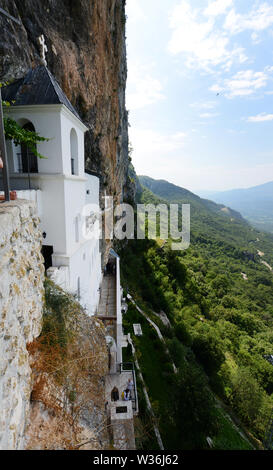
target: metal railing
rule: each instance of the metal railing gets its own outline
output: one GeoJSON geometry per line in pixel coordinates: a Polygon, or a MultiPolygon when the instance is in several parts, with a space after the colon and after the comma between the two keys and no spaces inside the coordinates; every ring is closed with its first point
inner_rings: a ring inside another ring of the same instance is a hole
{"type": "Polygon", "coordinates": [[[119,367],[119,371],[120,373],[123,372],[127,372],[136,370],[134,368],[134,363],[132,362],[123,362],[125,363],[120,363],[118,367],[119,367]]]}
{"type": "Polygon", "coordinates": [[[38,166],[37,157],[34,153],[26,151],[27,152],[21,153],[17,153],[18,173],[23,174],[28,174],[28,179],[29,189],[31,189],[31,183],[30,174],[37,173],[38,173],[38,166]]]}
{"type": "Polygon", "coordinates": [[[26,152],[22,153],[17,153],[18,168],[18,172],[21,173],[38,173],[38,166],[37,157],[34,153],[30,152],[26,152]]]}

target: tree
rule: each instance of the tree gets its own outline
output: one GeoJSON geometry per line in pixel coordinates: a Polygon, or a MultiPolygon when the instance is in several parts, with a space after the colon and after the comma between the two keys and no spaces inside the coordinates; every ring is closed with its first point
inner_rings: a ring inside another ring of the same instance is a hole
{"type": "Polygon", "coordinates": [[[206,380],[202,371],[192,364],[181,372],[178,377],[176,390],[171,405],[173,418],[177,424],[177,429],[181,436],[181,449],[200,449],[206,447],[206,436],[213,435],[217,432],[217,419],[214,410],[214,400],[212,395],[207,386],[206,380]]]}
{"type": "Polygon", "coordinates": [[[199,335],[194,338],[193,345],[193,349],[198,359],[203,366],[205,370],[208,374],[212,374],[217,373],[225,359],[225,357],[222,351],[222,343],[221,339],[219,335],[217,335],[216,330],[208,331],[208,332],[204,331],[199,335]]]}
{"type": "Polygon", "coordinates": [[[249,368],[239,368],[232,379],[232,393],[230,399],[233,407],[238,413],[241,418],[247,425],[251,425],[256,420],[259,413],[260,408],[262,404],[263,392],[261,388],[255,378],[253,377],[249,368]]]}

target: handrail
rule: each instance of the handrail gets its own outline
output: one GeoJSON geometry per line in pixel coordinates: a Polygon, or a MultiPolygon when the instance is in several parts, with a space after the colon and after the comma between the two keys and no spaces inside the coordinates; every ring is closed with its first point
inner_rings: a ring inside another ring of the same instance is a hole
{"type": "Polygon", "coordinates": [[[124,372],[133,371],[134,369],[134,363],[132,362],[123,362],[125,363],[121,363],[119,364],[120,370],[120,372],[124,372]],[[124,366],[131,366],[131,368],[127,369],[124,368],[124,366]]]}
{"type": "Polygon", "coordinates": [[[21,153],[16,153],[18,161],[18,173],[38,173],[37,158],[37,156],[32,152],[19,152],[21,153]],[[27,171],[23,171],[23,158],[27,158],[27,163],[28,169],[27,171]],[[34,159],[35,163],[35,165],[34,171],[31,167],[30,162],[31,164],[31,159],[34,159]]]}

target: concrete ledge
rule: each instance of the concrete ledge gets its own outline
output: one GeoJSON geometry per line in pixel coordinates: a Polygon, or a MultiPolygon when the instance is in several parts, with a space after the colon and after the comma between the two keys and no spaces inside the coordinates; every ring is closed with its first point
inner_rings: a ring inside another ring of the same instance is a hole
{"type": "Polygon", "coordinates": [[[113,423],[116,421],[126,420],[129,419],[133,419],[133,415],[132,402],[130,401],[117,401],[115,402],[111,402],[110,411],[111,419],[111,423],[113,423]],[[121,409],[125,408],[128,410],[127,411],[120,413],[118,411],[119,407],[121,409]]]}

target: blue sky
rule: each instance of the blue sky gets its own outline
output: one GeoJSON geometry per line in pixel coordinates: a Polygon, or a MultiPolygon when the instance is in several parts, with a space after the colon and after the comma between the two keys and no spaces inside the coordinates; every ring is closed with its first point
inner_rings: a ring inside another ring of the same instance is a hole
{"type": "Polygon", "coordinates": [[[164,179],[196,192],[200,190],[221,190],[253,186],[273,180],[273,5],[270,1],[232,0],[127,0],[127,43],[128,65],[127,106],[129,110],[130,138],[133,148],[133,162],[138,174],[164,179]]]}

